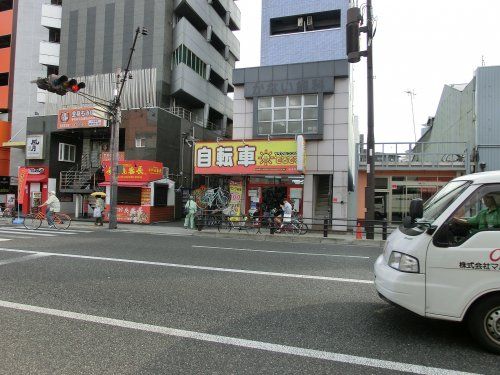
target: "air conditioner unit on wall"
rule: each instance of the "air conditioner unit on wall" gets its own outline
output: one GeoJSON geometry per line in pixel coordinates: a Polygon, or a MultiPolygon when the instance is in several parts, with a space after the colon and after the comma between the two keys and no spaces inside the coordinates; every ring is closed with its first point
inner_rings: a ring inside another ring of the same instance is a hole
{"type": "Polygon", "coordinates": [[[311,16],[307,16],[307,20],[306,22],[307,26],[312,26],[313,24],[313,17],[311,16]]]}
{"type": "Polygon", "coordinates": [[[304,21],[303,17],[299,17],[298,19],[297,26],[299,27],[303,27],[304,21]]]}

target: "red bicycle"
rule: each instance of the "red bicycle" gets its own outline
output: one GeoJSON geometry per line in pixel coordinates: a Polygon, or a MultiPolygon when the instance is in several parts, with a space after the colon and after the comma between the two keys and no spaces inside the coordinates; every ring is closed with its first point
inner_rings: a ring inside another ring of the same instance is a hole
{"type": "MultiPolygon", "coordinates": [[[[37,212],[32,212],[24,217],[23,223],[24,227],[31,230],[35,230],[39,228],[42,224],[43,220],[47,220],[45,214],[38,206],[35,210],[37,212]]],[[[53,223],[56,229],[60,229],[64,230],[68,228],[71,224],[71,219],[67,214],[56,212],[52,212],[53,219],[53,223]]]]}

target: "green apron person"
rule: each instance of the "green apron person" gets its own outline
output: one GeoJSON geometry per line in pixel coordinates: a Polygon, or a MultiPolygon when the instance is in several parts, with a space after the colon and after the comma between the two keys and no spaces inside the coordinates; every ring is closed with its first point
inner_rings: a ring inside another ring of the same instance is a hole
{"type": "Polygon", "coordinates": [[[185,218],[184,227],[186,230],[189,226],[190,229],[194,229],[194,223],[195,215],[197,211],[198,207],[195,201],[193,196],[190,196],[185,206],[186,217],[185,218]]]}

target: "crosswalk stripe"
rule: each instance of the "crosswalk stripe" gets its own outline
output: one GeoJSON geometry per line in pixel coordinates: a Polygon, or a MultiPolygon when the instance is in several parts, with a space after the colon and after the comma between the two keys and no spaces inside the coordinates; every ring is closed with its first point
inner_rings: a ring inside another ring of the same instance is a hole
{"type": "Polygon", "coordinates": [[[0,238],[0,241],[9,241],[13,239],[10,238],[0,238]]]}
{"type": "Polygon", "coordinates": [[[0,231],[1,234],[8,233],[13,234],[28,233],[31,235],[38,236],[53,237],[57,235],[58,234],[41,233],[37,233],[37,231],[26,231],[28,230],[21,231],[13,229],[14,230],[7,229],[3,229],[3,227],[0,231]]]}
{"type": "MultiPolygon", "coordinates": [[[[33,232],[40,233],[46,233],[58,235],[60,234],[65,235],[71,235],[81,233],[71,230],[59,230],[61,231],[46,229],[40,229],[32,230],[24,228],[15,228],[9,227],[11,228],[0,228],[0,233],[4,232],[5,231],[14,231],[19,232],[28,233],[32,234],[33,232]]],[[[86,232],[90,234],[90,231],[86,232]]]]}

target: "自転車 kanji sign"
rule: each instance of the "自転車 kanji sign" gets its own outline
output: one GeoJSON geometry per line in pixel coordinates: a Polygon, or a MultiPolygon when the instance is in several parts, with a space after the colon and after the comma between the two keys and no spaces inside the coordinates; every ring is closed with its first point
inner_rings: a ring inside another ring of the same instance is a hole
{"type": "Polygon", "coordinates": [[[195,174],[207,175],[209,174],[232,175],[250,175],[269,174],[273,173],[280,174],[295,174],[300,173],[297,168],[298,161],[297,156],[297,142],[294,140],[253,140],[249,141],[198,142],[195,147],[195,174]]]}

